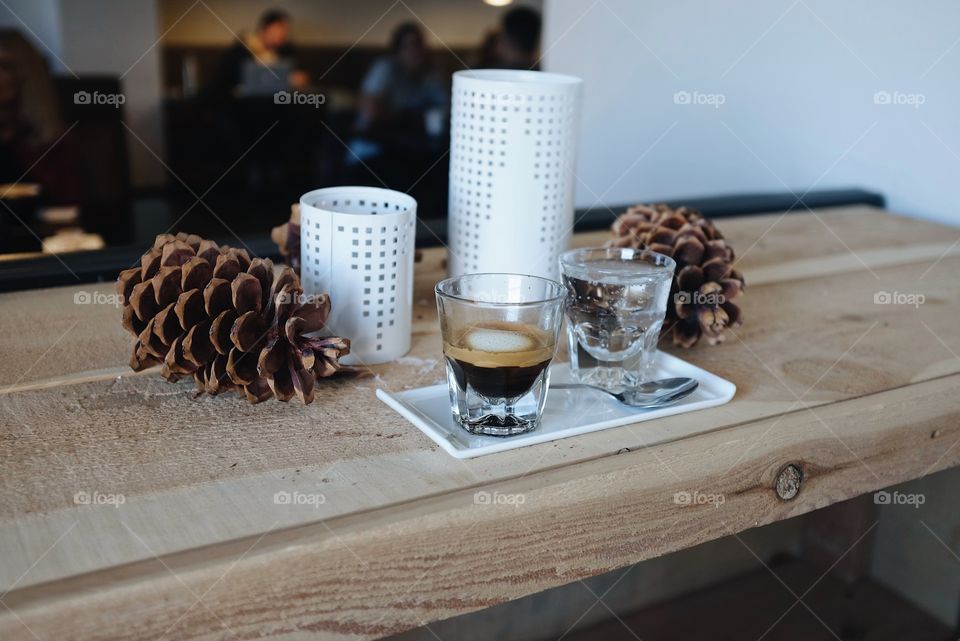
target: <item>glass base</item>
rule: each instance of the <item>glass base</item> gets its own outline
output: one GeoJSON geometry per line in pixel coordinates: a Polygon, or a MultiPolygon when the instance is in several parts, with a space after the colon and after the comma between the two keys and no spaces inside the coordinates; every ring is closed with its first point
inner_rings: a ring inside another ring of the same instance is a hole
{"type": "Polygon", "coordinates": [[[538,427],[545,403],[549,380],[549,366],[536,376],[530,388],[524,393],[512,398],[492,398],[482,395],[464,378],[458,377],[456,369],[447,358],[447,377],[453,418],[463,429],[472,434],[491,436],[506,437],[527,433],[538,427]]]}
{"type": "Polygon", "coordinates": [[[460,418],[453,416],[463,428],[472,434],[502,437],[513,436],[530,432],[536,429],[539,425],[539,421],[523,421],[514,417],[501,418],[496,416],[485,416],[473,421],[467,421],[460,418]]]}
{"type": "Polygon", "coordinates": [[[579,383],[597,386],[616,393],[635,388],[640,384],[651,380],[654,373],[656,346],[651,349],[646,349],[628,358],[618,361],[605,361],[596,358],[581,346],[573,332],[569,330],[568,334],[571,374],[575,381],[579,383]]]}

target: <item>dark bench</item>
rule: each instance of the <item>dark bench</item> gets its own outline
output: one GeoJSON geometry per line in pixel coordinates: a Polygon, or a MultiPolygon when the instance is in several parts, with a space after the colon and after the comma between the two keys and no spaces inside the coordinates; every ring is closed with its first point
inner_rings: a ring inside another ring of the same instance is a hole
{"type": "MultiPolygon", "coordinates": [[[[146,244],[131,246],[116,247],[103,250],[4,262],[0,262],[0,292],[71,284],[114,280],[119,272],[135,264],[146,248],[146,244]]],[[[716,217],[784,211],[802,212],[807,211],[792,194],[772,193],[695,198],[673,203],[696,207],[709,217],[716,217]]],[[[884,197],[877,193],[858,189],[811,191],[802,201],[811,208],[864,204],[880,207],[885,205],[884,197]]],[[[577,231],[601,229],[611,224],[615,213],[622,212],[627,206],[613,206],[577,211],[577,231]]],[[[446,236],[446,220],[418,220],[417,242],[419,246],[438,246],[446,236]]],[[[242,237],[244,242],[254,254],[276,260],[280,259],[276,246],[270,241],[266,228],[263,234],[242,237]]],[[[215,240],[236,246],[236,239],[224,237],[215,240]]]]}

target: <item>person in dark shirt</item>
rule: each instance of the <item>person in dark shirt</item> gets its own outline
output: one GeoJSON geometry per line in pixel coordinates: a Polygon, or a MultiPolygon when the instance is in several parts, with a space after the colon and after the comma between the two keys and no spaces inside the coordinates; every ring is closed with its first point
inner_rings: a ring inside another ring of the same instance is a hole
{"type": "Polygon", "coordinates": [[[268,94],[289,88],[300,89],[308,84],[307,74],[298,68],[295,49],[290,40],[290,19],[287,13],[277,8],[263,13],[254,32],[243,36],[224,55],[213,77],[203,92],[209,98],[226,98],[244,94],[268,94]]]}
{"type": "Polygon", "coordinates": [[[539,12],[527,7],[518,7],[505,13],[502,18],[499,31],[487,36],[482,46],[479,58],[478,68],[516,69],[540,70],[539,49],[542,21],[539,12]]]}

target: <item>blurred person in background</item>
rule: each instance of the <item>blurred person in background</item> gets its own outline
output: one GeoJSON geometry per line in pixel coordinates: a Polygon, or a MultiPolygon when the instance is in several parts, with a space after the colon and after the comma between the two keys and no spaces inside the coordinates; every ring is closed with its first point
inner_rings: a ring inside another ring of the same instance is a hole
{"type": "Polygon", "coordinates": [[[9,198],[16,190],[10,186],[15,183],[32,183],[39,186],[41,197],[46,204],[61,205],[75,205],[80,203],[83,195],[78,171],[75,145],[60,117],[55,89],[47,63],[37,50],[19,31],[12,29],[0,29],[0,199],[9,198]]]}
{"type": "MultiPolygon", "coordinates": [[[[352,166],[376,159],[390,152],[411,153],[439,138],[445,129],[445,116],[448,99],[444,83],[433,67],[423,34],[418,25],[409,21],[400,25],[393,32],[390,43],[390,54],[375,61],[364,78],[355,129],[358,134],[350,143],[346,158],[347,165],[352,166]]],[[[392,170],[387,167],[380,170],[388,173],[392,170]]]]}
{"type": "Polygon", "coordinates": [[[468,68],[475,69],[495,68],[498,62],[497,51],[498,44],[500,37],[500,27],[492,28],[486,32],[480,45],[468,58],[468,68]]]}
{"type": "Polygon", "coordinates": [[[266,95],[289,89],[303,89],[308,83],[308,75],[298,67],[295,49],[290,39],[291,23],[289,15],[281,9],[271,9],[260,15],[255,32],[243,35],[224,55],[217,70],[205,89],[206,96],[214,98],[222,98],[240,95],[266,95]]]}
{"type": "Polygon", "coordinates": [[[308,90],[309,76],[300,68],[296,50],[291,41],[291,18],[282,9],[271,9],[260,15],[255,31],[242,35],[224,54],[210,81],[201,93],[201,97],[215,110],[215,129],[225,158],[238,159],[237,175],[243,176],[243,186],[248,192],[262,195],[295,188],[306,168],[289,162],[289,150],[303,141],[308,118],[303,109],[290,104],[290,95],[282,99],[284,93],[308,90]],[[262,132],[263,138],[256,145],[250,146],[262,132]]]}
{"type": "Polygon", "coordinates": [[[434,71],[422,32],[415,23],[409,22],[397,27],[391,36],[390,55],[379,59],[371,67],[362,83],[357,128],[362,132],[382,125],[411,126],[422,131],[426,128],[431,129],[425,122],[426,115],[432,110],[445,108],[447,100],[444,84],[438,74],[434,71]]]}
{"type": "Polygon", "coordinates": [[[502,18],[499,30],[492,36],[488,34],[481,47],[479,67],[486,68],[540,70],[539,54],[542,20],[539,12],[527,7],[518,7],[505,13],[502,18]]]}
{"type": "Polygon", "coordinates": [[[393,189],[407,191],[416,188],[420,190],[412,192],[420,201],[424,211],[441,206],[431,201],[445,198],[445,174],[442,186],[435,184],[437,174],[427,176],[446,153],[448,142],[445,135],[447,128],[448,95],[445,82],[435,70],[420,27],[414,23],[404,23],[395,28],[390,41],[390,54],[373,62],[362,84],[359,107],[354,129],[355,135],[350,141],[345,158],[348,181],[360,184],[380,185],[381,181],[393,189]]]}

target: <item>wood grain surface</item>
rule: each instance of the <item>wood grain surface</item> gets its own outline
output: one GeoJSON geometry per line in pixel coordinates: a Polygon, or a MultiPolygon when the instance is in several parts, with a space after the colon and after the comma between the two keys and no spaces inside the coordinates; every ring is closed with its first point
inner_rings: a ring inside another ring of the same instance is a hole
{"type": "MultiPolygon", "coordinates": [[[[153,372],[133,374],[125,366],[130,346],[111,301],[112,283],[0,295],[0,406],[0,603],[0,639],[66,639],[373,638],[483,607],[791,516],[960,463],[960,351],[957,231],[863,207],[719,221],[738,253],[748,286],[742,301],[746,322],[721,347],[697,347],[679,355],[738,384],[737,398],[726,406],[465,461],[453,460],[373,396],[377,386],[397,391],[441,381],[440,343],[431,287],[442,275],[443,251],[427,250],[416,274],[413,347],[407,357],[374,369],[368,378],[325,381],[311,407],[271,402],[252,407],[232,396],[194,398],[192,384],[168,385],[153,372]],[[798,497],[785,503],[772,490],[779,471],[792,462],[805,474],[798,497]],[[723,505],[677,505],[676,493],[723,495],[723,505]],[[475,492],[516,494],[523,503],[488,505],[475,503],[475,492]],[[877,293],[914,297],[923,304],[875,304],[877,293]],[[299,497],[300,505],[276,503],[276,493],[299,497]]],[[[599,244],[604,234],[577,236],[577,245],[599,244]]]]}

